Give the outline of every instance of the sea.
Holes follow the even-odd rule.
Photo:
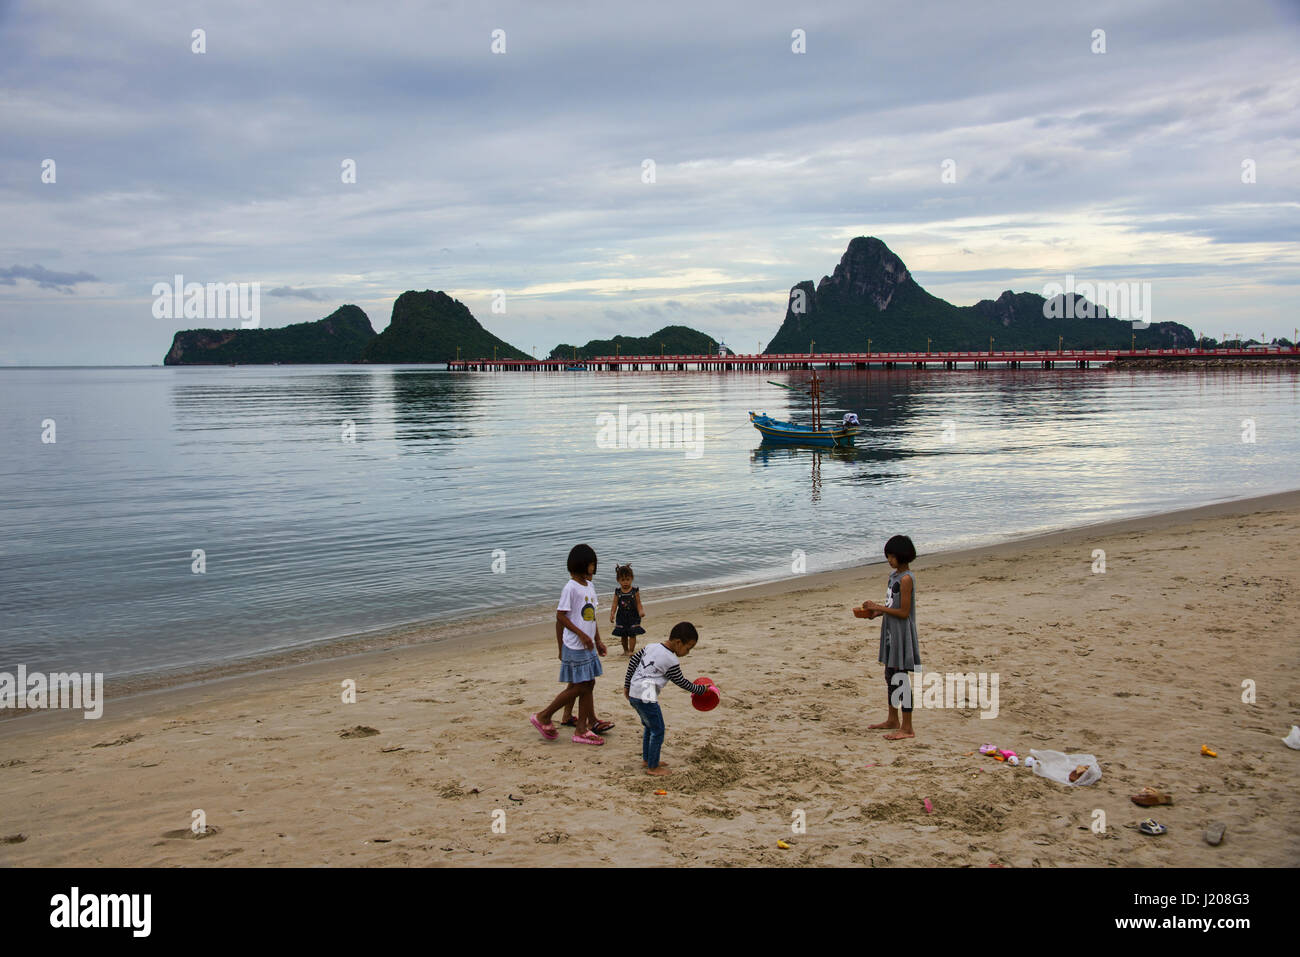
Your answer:
[[[284,652],[328,657],[345,639],[401,627],[469,623],[556,600],[566,579],[570,547],[587,542],[598,552],[598,592],[612,596],[615,563],[631,563],[651,614],[654,599],[879,562],[888,537],[908,534],[922,556],[1042,532],[1294,489],[1300,460],[1300,376],[1287,370],[824,370],[824,418],[856,413],[865,431],[847,451],[765,446],[747,419],[750,410],[804,423],[811,419],[806,372],[452,372],[433,366],[4,368],[0,382],[0,670],[101,672],[110,678],[182,676]]]

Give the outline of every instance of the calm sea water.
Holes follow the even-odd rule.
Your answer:
[[[854,452],[763,448],[745,413],[752,409],[803,421],[808,399],[765,382],[798,383],[799,374],[463,373],[407,367],[0,369],[0,669],[101,671],[116,676],[199,667],[402,623],[445,620],[554,599],[566,578],[565,557],[572,544],[588,541],[599,553],[598,589],[611,593],[615,561],[632,561],[640,586],[700,588],[791,576],[801,551],[807,573],[878,559],[886,538],[909,533],[922,554],[1053,529],[1294,488],[1300,447],[1300,377],[1286,372],[1133,373],[1098,371],[827,372],[826,412],[856,411],[869,431]],[[675,413],[701,417],[704,439],[686,448],[618,448],[617,427],[602,436],[597,417],[622,407],[630,414]],[[54,421],[54,443],[42,442],[45,419]],[[1245,419],[1254,420],[1255,442],[1243,442]],[[195,549],[202,549],[207,567],[195,574]]]

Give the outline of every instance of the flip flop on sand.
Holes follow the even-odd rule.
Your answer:
[[[591,729],[592,732],[596,734],[603,734],[615,727],[615,723],[601,720],[595,723]]]
[[[602,745],[606,742],[601,738],[589,731],[581,735],[577,734],[572,736],[573,743],[595,745]]]
[[[1226,825],[1222,822],[1215,822],[1210,825],[1205,834],[1205,841],[1212,846],[1218,846],[1221,842],[1224,836],[1226,829]]]
[[[530,715],[530,723],[548,740],[554,740],[558,737],[558,733],[553,725],[548,724],[544,725],[541,723],[536,714]]]
[[[1143,807],[1148,807],[1168,805],[1172,805],[1172,799],[1169,795],[1150,787],[1144,787],[1140,792],[1130,796],[1133,803]]]
[[[1150,818],[1140,822],[1138,828],[1142,833],[1152,835],[1159,835],[1167,832],[1167,827],[1162,825]]]

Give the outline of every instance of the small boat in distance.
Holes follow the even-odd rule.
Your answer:
[[[565,371],[588,371],[586,364],[576,364],[574,365],[570,365],[565,367]]]
[[[822,427],[821,418],[821,380],[814,371],[810,384],[811,388],[813,422],[811,426],[776,420],[764,413],[749,412],[751,424],[759,431],[764,442],[809,445],[825,447],[843,447],[852,445],[856,436],[862,432],[856,414],[848,413],[842,422],[835,426]],[[792,387],[769,381],[770,384],[795,391]]]
[[[855,438],[862,430],[851,426],[819,429],[808,426],[776,420],[765,414],[749,412],[751,422],[762,435],[764,441],[812,445],[828,447],[849,446],[853,444]]]

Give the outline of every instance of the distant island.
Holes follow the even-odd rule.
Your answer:
[[[215,364],[338,363],[358,361],[376,334],[365,312],[356,306],[348,304],[321,320],[271,329],[200,329],[177,332],[164,359],[164,365]]]
[[[586,345],[576,347],[567,343],[558,345],[549,353],[549,358],[572,360],[576,355],[578,359],[618,355],[689,355],[718,354],[720,343],[705,334],[685,326],[671,324],[645,337],[616,336],[611,339],[590,340]],[[727,354],[734,354],[732,350],[726,349]]]
[[[365,313],[356,305],[346,305],[322,320],[272,329],[202,329],[176,332],[164,365],[310,363],[444,363],[459,358],[530,359],[530,355],[487,331],[464,304],[441,291],[405,291],[394,303],[390,324],[377,335]],[[579,359],[605,354],[658,354],[661,348],[671,354],[718,352],[715,339],[685,326],[669,326],[642,338],[618,336],[610,340],[594,340],[576,349]],[[552,358],[573,358],[575,346],[559,344],[551,352]]]
[[[1064,296],[1055,313],[1076,318],[1048,318],[1043,309],[1048,300],[1034,293],[1003,292],[997,300],[983,300],[972,306],[958,307],[925,291],[913,278],[901,259],[876,237],[853,238],[832,275],[823,277],[816,287],[808,279],[791,287],[785,319],[764,353],[807,353],[814,340],[816,352],[865,352],[869,344],[872,351],[926,350],[928,337],[934,352],[989,348],[989,339],[994,336],[996,349],[1057,349],[1059,336],[1068,348],[1128,348],[1135,340],[1138,348],[1182,348],[1196,345],[1193,330],[1174,322],[1157,322],[1136,330],[1130,321],[1110,317],[1105,308],[1088,303],[1082,297]]]
[[[935,352],[988,348],[991,336],[997,349],[1056,349],[1060,340],[1068,348],[1187,348],[1198,344],[1192,329],[1167,320],[1136,329],[1131,321],[1111,317],[1105,308],[1070,293],[1049,300],[1035,293],[1005,291],[995,300],[983,300],[971,306],[956,306],[925,291],[913,278],[902,260],[875,236],[852,239],[833,273],[815,285],[808,279],[791,287],[784,321],[763,354],[794,354],[867,351],[904,351],[932,348]],[[363,309],[347,304],[321,320],[273,329],[200,329],[176,332],[163,364],[444,363],[459,358],[531,359],[530,355],[487,331],[464,304],[441,291],[411,291],[396,298],[389,325],[377,335]],[[706,333],[675,324],[646,336],[591,340],[583,346],[561,343],[549,352],[552,359],[588,359],[603,355],[716,354],[720,344]],[[1206,336],[1200,343],[1211,348],[1219,343]]]
[[[366,347],[363,361],[379,363],[443,363],[456,359],[458,347],[461,358],[494,356],[505,359],[524,359],[532,357],[487,331],[464,304],[443,292],[426,290],[422,292],[406,291],[395,301],[389,326]]]

